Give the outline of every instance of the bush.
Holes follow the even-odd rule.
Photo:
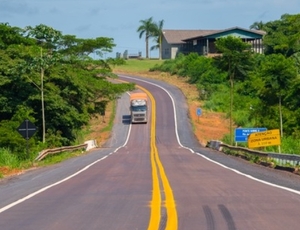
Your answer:
[[[280,149],[281,147],[281,153],[290,154],[300,154],[300,141],[297,139],[292,138],[294,137],[289,136],[287,137],[285,137],[281,138],[281,144]],[[278,146],[270,146],[266,148],[266,151],[271,152],[279,152]]]
[[[10,150],[6,148],[0,148],[0,166],[7,166],[11,168],[17,168],[20,164],[17,156],[13,154],[12,154]]]

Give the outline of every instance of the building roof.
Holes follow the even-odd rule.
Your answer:
[[[250,30],[238,27],[234,27],[230,28],[221,30],[163,30],[163,34],[166,40],[169,44],[181,44],[186,42],[184,41],[190,40],[196,38],[203,37],[220,33],[238,29],[238,30],[242,30],[253,33],[261,35],[263,35],[267,33],[265,31],[257,30]]]
[[[248,32],[257,34],[261,35],[265,35],[266,33],[266,32],[262,30],[248,29],[243,28],[239,27],[231,27],[233,28],[229,28],[222,31],[223,32],[237,29],[239,30],[243,30]]]
[[[171,44],[178,44],[185,43],[184,40],[194,37],[196,37],[205,36],[214,33],[222,31],[220,30],[163,30],[163,35],[168,43]]]

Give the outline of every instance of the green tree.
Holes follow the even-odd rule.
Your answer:
[[[6,134],[1,139],[0,147],[12,147],[16,140],[11,141],[7,138],[20,135],[16,132],[16,127],[25,119],[29,118],[38,128],[37,134],[30,140],[38,142],[42,136],[42,128],[41,89],[41,73],[40,68],[44,67],[43,76],[43,87],[45,95],[44,101],[46,106],[44,108],[46,116],[45,123],[46,131],[45,136],[47,141],[43,147],[73,144],[76,139],[78,131],[89,121],[90,117],[103,112],[108,101],[114,100],[120,94],[133,88],[133,84],[114,84],[105,79],[112,75],[109,65],[104,60],[93,60],[87,56],[91,53],[110,49],[113,41],[109,38],[97,39],[78,39],[70,34],[69,40],[64,40],[65,36],[57,37],[45,36],[42,44],[34,37],[37,33],[39,39],[44,38],[36,31],[32,31],[35,27],[25,31],[17,28],[13,28],[8,25],[0,24],[0,31],[7,31],[6,35],[0,33],[0,41],[2,45],[0,51],[0,130],[5,130]],[[42,30],[47,26],[37,27]],[[18,151],[23,147],[13,149]],[[9,34],[10,39],[6,39]]]
[[[95,54],[99,57],[102,58],[104,53],[111,52],[115,46],[114,41],[114,39],[105,37],[98,37],[94,39],[82,39],[72,35],[63,35],[61,40],[59,42],[60,53],[70,57],[71,54],[75,56],[78,58],[85,60],[89,59],[89,55],[94,54]]]
[[[151,17],[145,20],[140,20],[141,25],[138,27],[137,31],[139,34],[139,38],[142,38],[145,33],[146,52],[146,58],[149,58],[149,38],[154,36],[154,34],[156,30],[155,22],[153,22],[153,18]]]
[[[0,23],[0,49],[5,49],[9,46],[13,44],[23,44],[28,45],[28,43],[30,43],[27,39],[22,36],[22,32],[23,30],[21,28],[15,27],[10,26],[8,23]]]
[[[279,124],[282,137],[283,135],[283,113],[282,115],[283,100],[292,88],[292,84],[296,78],[295,72],[295,65],[293,59],[284,57],[282,54],[270,54],[272,55],[267,55],[261,64],[259,74],[263,81],[264,82],[263,87],[260,88],[259,92],[261,100],[264,101],[267,106],[272,106],[276,103],[278,105],[279,117]],[[277,102],[273,99],[277,98]]]
[[[49,65],[53,64],[57,64],[57,60],[53,54],[52,56],[53,50],[57,49],[56,44],[61,38],[63,34],[59,31],[45,25],[41,24],[33,28],[30,26],[26,27],[24,31],[27,36],[35,39],[41,44],[40,51],[40,57],[34,59],[29,64],[32,68],[36,68],[40,70],[40,84],[34,83],[40,91],[41,93],[42,116],[42,140],[45,144],[46,130],[45,114],[44,97],[44,77],[45,69],[49,67]],[[45,56],[43,52],[43,47],[47,48],[47,53]]]
[[[286,117],[284,124],[285,132],[286,133],[293,136],[294,138],[299,140],[300,136],[300,102],[299,98],[300,92],[300,78],[298,77],[297,77],[291,81],[291,87],[289,91],[287,93],[285,97],[285,107],[287,107],[292,114],[284,116]]]
[[[259,21],[255,22],[249,27],[250,29],[259,30],[263,30],[265,25],[262,21]]]
[[[162,42],[163,30],[164,20],[163,20],[159,21],[160,22],[154,24],[155,28],[154,35],[154,40],[156,43],[157,44],[153,46],[149,49],[152,50],[158,49],[159,51],[159,60],[163,59],[162,58]]]
[[[220,68],[228,73],[230,84],[230,141],[233,145],[232,134],[232,118],[233,106],[234,84],[235,79],[239,80],[243,80],[243,79],[247,74],[247,70],[249,70],[251,57],[251,45],[240,40],[242,39],[231,36],[218,39],[215,43],[217,49],[221,54],[220,56],[216,57],[216,61]]]
[[[271,21],[265,24],[265,29],[267,33],[264,38],[265,54],[280,53],[287,57],[289,57],[299,53],[300,49],[300,22],[300,14],[294,15],[284,14],[286,15],[282,15],[280,20]]]

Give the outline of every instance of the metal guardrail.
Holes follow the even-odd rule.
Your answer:
[[[256,150],[250,149],[244,147],[232,146],[222,143],[220,143],[220,147],[225,147],[232,150],[247,152],[247,153],[256,155],[262,157],[268,157],[268,153]]]
[[[223,149],[223,148],[227,148],[231,150],[240,151],[244,152],[258,156],[268,159],[272,159],[273,160],[279,165],[284,166],[288,164],[294,167],[298,167],[300,164],[300,155],[296,154],[286,154],[272,153],[259,151],[242,147],[228,145],[223,143],[220,141],[213,140],[208,143],[207,147],[220,151],[224,150]]]
[[[291,165],[295,167],[300,165],[300,155],[290,154],[282,154],[272,153],[268,153],[268,157],[274,159],[280,165],[287,165],[287,164]]]
[[[72,151],[82,149],[86,149],[88,145],[87,143],[83,144],[74,146],[70,146],[62,147],[51,149],[47,149],[40,152],[38,156],[37,156],[35,160],[37,161],[41,161],[43,159],[47,156],[53,154],[69,151]]]

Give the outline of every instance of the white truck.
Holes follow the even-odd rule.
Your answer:
[[[130,105],[131,119],[131,123],[147,123],[148,111],[148,99],[147,94],[142,92],[143,93],[134,93],[130,94]]]

